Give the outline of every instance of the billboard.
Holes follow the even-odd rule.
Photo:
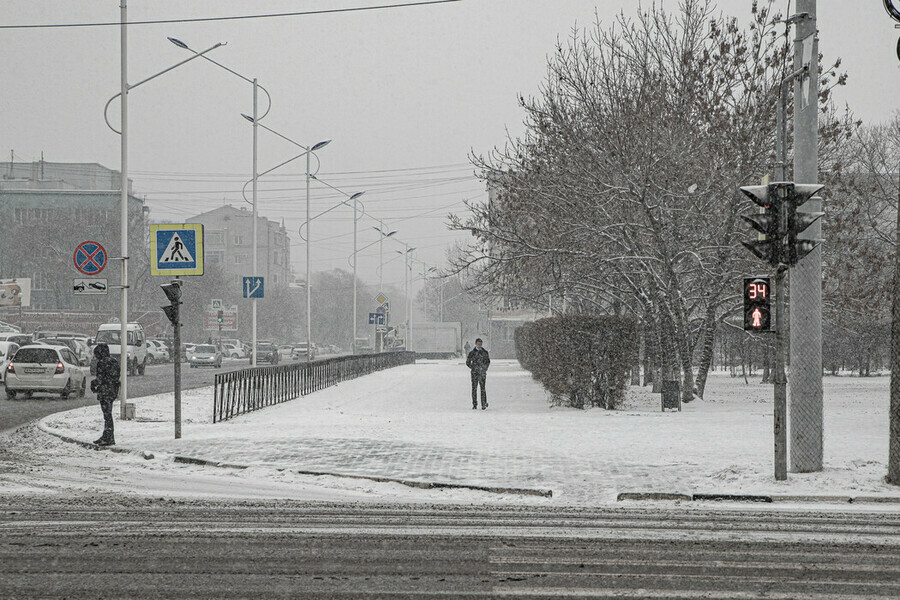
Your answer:
[[[31,278],[15,278],[13,279],[0,279],[0,308],[15,307],[25,307],[30,306]]]
[[[204,330],[209,331],[238,331],[238,312],[236,306],[229,309],[222,309],[223,319],[221,325],[221,329],[217,319],[219,310],[206,310],[204,313]]]

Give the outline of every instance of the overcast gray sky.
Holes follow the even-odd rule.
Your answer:
[[[468,162],[469,152],[484,153],[522,131],[517,94],[532,95],[544,77],[547,58],[558,36],[568,36],[572,26],[611,21],[619,10],[633,15],[639,3],[625,0],[463,0],[426,6],[247,20],[137,25],[128,27],[129,80],[132,84],[189,56],[165,39],[176,36],[198,50],[227,41],[209,56],[266,87],[272,96],[272,110],[262,123],[303,144],[333,139],[319,154],[321,179],[349,193],[364,189],[365,211],[398,232],[396,238],[418,248],[418,256],[432,264],[443,265],[446,249],[459,235],[446,230],[446,213],[461,210],[463,201],[486,197]],[[178,221],[226,203],[243,204],[239,190],[252,173],[252,127],[239,114],[252,112],[252,85],[199,58],[129,93],[130,171],[136,193],[147,196],[152,218]],[[103,122],[103,106],[119,89],[119,27],[0,29],[0,151],[25,161],[96,162],[119,169],[119,138]],[[898,34],[879,0],[818,1],[820,46],[827,60],[840,56],[851,78],[836,96],[866,122],[885,121],[896,109],[900,80],[895,50]],[[400,3],[413,0],[128,0],[128,21],[169,20],[321,10]],[[294,240],[292,258],[301,273],[306,250],[296,232],[305,217],[304,161],[300,160],[260,179],[259,213],[285,222]],[[106,22],[119,21],[119,0],[4,0],[4,25]],[[341,207],[313,223],[313,270],[346,267],[352,247],[352,212]],[[260,129],[259,172],[294,156],[294,146]],[[313,215],[341,200],[332,189],[312,184]],[[359,264],[363,278],[377,282],[378,244],[363,251]],[[717,4],[724,13],[746,17],[752,0],[722,0]],[[374,220],[360,220],[359,247],[377,240]],[[398,259],[384,269],[386,281],[403,281]],[[385,259],[396,256],[398,244],[386,243]],[[111,110],[111,119],[118,125],[118,109]],[[776,3],[783,12],[788,1]]]

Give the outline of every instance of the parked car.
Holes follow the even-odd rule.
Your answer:
[[[6,370],[11,359],[20,346],[16,342],[0,341],[0,382],[4,382]]]
[[[35,392],[58,393],[62,399],[67,399],[71,394],[76,394],[80,397],[84,396],[87,377],[70,348],[66,346],[55,346],[40,344],[34,344],[19,348],[8,365],[6,371],[6,393],[8,399],[13,399],[19,394],[29,397]]]
[[[156,345],[160,352],[164,354],[164,360],[167,361],[171,360],[172,356],[172,352],[170,348],[168,343],[164,340],[150,340],[150,342]]]
[[[203,366],[212,366],[216,368],[220,368],[222,363],[223,357],[222,353],[214,345],[206,344],[195,345],[189,354],[188,359],[191,368]]]
[[[33,341],[31,335],[14,332],[4,332],[0,334],[0,341],[8,341],[13,342],[21,346],[32,341]]]
[[[76,345],[77,349],[77,355],[83,365],[89,365],[92,357],[92,350],[88,343],[87,338],[72,338]]]
[[[292,353],[290,359],[304,361],[307,359],[307,346],[306,342],[298,342],[294,344]],[[315,358],[317,354],[317,349],[314,343],[312,347],[312,351],[310,354],[310,358]]]
[[[279,360],[291,360],[292,354],[293,346],[289,345],[283,345],[279,346],[278,345]]]
[[[148,362],[153,363],[167,362],[169,359],[169,353],[167,347],[163,344],[152,341],[147,341],[146,344]]]
[[[257,364],[264,362],[272,364],[277,364],[279,361],[279,352],[277,347],[271,342],[257,342]],[[250,361],[252,365],[253,362],[253,355],[251,352]]]
[[[243,358],[247,358],[248,354],[243,345],[239,346],[236,346],[232,344],[222,344],[222,351],[225,357],[237,359]]]
[[[32,345],[36,343],[57,346],[66,346],[72,351],[76,358],[78,366],[83,366],[89,364],[89,362],[85,362],[83,354],[80,346],[74,338],[60,338],[44,337],[46,338],[41,338],[39,342],[32,342]]]

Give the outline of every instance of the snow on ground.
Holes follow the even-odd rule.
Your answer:
[[[154,477],[178,478],[180,474],[208,473],[215,468],[183,465],[172,460],[176,455],[250,466],[245,470],[229,472],[228,479],[251,489],[255,482],[275,495],[316,480],[332,486],[336,480],[295,474],[300,471],[470,485],[552,490],[553,498],[507,496],[510,501],[583,506],[613,504],[619,492],[639,492],[870,496],[900,498],[900,488],[887,484],[889,377],[825,377],[825,470],[806,474],[789,473],[787,481],[775,482],[773,461],[772,386],[718,372],[711,374],[705,399],[686,404],[681,412],[661,411],[659,396],[644,388],[631,388],[626,408],[616,411],[552,407],[543,388],[514,361],[494,361],[488,375],[489,409],[471,410],[468,370],[461,360],[425,361],[376,373],[221,423],[212,424],[212,388],[187,391],[182,396],[182,438],[174,439],[173,394],[136,399],[136,421],[115,421],[118,446],[136,452],[108,460],[131,460],[135,469],[152,469]],[[45,417],[42,428],[83,442],[98,438],[103,423],[98,407],[87,407]],[[379,485],[390,487],[389,496],[412,501],[435,493],[391,484],[364,484],[359,480],[344,480],[355,492],[378,494]],[[450,492],[455,500],[485,496],[484,492]],[[154,460],[135,458],[142,452],[154,453]],[[188,476],[182,486],[189,492],[192,479]]]

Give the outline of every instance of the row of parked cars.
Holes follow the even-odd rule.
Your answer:
[[[87,343],[87,335],[83,338],[75,338],[40,335],[35,336],[18,333],[0,333],[0,380],[5,384],[7,399],[14,399],[20,394],[24,397],[29,397],[36,392],[59,394],[61,398],[66,399],[74,395],[80,397],[84,396],[87,385],[87,375],[82,367],[89,361],[90,350]]]

